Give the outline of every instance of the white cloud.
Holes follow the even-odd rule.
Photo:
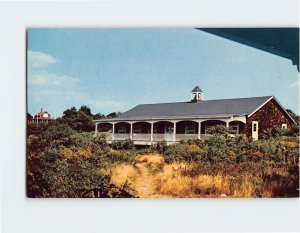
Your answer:
[[[87,100],[87,105],[88,105],[93,109],[100,109],[98,110],[105,109],[111,109],[112,111],[115,110],[115,111],[119,109],[120,109],[121,105],[120,103],[113,100],[104,99],[98,98],[100,99],[94,99],[90,98],[88,99]]]
[[[47,72],[48,71],[30,71],[28,77],[28,81],[29,85],[45,86],[49,86],[54,85],[54,86],[65,85],[73,85],[80,82],[79,80],[73,77],[66,75],[59,75]]]
[[[42,68],[44,68],[51,64],[55,63],[58,61],[54,57],[48,54],[37,51],[32,51],[28,50],[28,63],[29,67],[37,69]]]
[[[65,110],[73,106],[78,108],[83,105],[89,106],[94,113],[100,112],[103,113],[103,109],[109,112],[119,111],[121,104],[113,100],[105,99],[102,97],[92,96],[89,90],[87,90],[82,82],[77,78],[64,74],[58,74],[57,72],[48,70],[48,66],[55,63],[58,59],[48,54],[36,51],[28,51],[28,95],[29,107],[34,110],[42,108],[47,108],[47,111],[60,115]]]

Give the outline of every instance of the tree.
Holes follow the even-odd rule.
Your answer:
[[[294,113],[291,109],[286,109],[287,113],[294,119],[297,125],[299,124],[299,116]]]
[[[92,117],[92,114],[90,108],[85,105],[84,105],[80,107],[79,111],[83,112],[84,113],[88,116]]]
[[[113,112],[109,114],[105,117],[110,118],[116,118],[117,117],[122,113],[118,112]]]
[[[93,115],[93,119],[96,120],[106,118],[106,116],[102,114],[98,113]]]
[[[68,125],[73,129],[79,132],[86,132],[93,131],[94,129],[94,125],[92,121],[92,117],[87,115],[87,114],[82,111],[77,111],[75,107],[73,107],[63,112],[63,115],[61,119],[59,119],[60,124],[61,123],[64,123]]]

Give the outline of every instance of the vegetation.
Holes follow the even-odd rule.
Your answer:
[[[93,133],[89,129],[93,116],[87,107],[83,106],[78,111],[74,108],[66,110],[62,118],[55,123],[41,124],[28,124],[27,133],[27,191],[28,197],[132,197],[299,197],[299,128],[296,127],[288,130],[273,128],[264,133],[263,139],[256,141],[243,136],[231,137],[227,129],[221,126],[213,127],[209,129],[212,136],[205,140],[188,140],[169,146],[164,141],[143,150],[137,150],[131,140],[115,142],[110,146],[106,144],[105,136],[93,137]]]
[[[163,155],[165,161],[169,164],[181,164],[179,175],[170,181],[174,183],[173,187],[169,194],[176,196],[176,187],[174,179],[179,179],[178,183],[187,182],[188,192],[187,196],[207,196],[211,197],[218,196],[223,194],[230,197],[299,197],[299,146],[297,138],[286,137],[272,138],[256,141],[244,137],[226,138],[220,136],[216,136],[204,141],[200,140],[187,141],[175,145],[169,146]],[[206,182],[206,188],[201,184]]]
[[[129,157],[125,154],[120,158],[110,152],[110,148],[106,145],[105,141],[98,138],[94,139],[91,133],[83,133],[77,132],[65,124],[58,124],[50,126],[38,136],[32,134],[28,136],[27,153],[27,193],[29,197],[131,197],[131,195],[125,191],[126,185],[118,187],[110,183],[110,175],[101,173],[100,169],[106,169],[111,165],[117,162],[122,161]],[[32,130],[27,131],[32,132]]]

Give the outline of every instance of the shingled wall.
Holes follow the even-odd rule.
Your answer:
[[[252,121],[258,121],[258,124],[259,134],[267,129],[276,126],[282,127],[282,124],[287,124],[288,129],[293,123],[291,119],[288,116],[277,103],[274,99],[272,99],[250,117],[248,118],[244,129],[244,133],[248,136],[252,136]]]

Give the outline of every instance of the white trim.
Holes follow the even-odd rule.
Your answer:
[[[275,97],[273,96],[271,97],[261,105],[257,108],[251,113],[247,116],[250,117],[261,108],[272,99]]]
[[[247,122],[246,117],[247,116],[233,116],[231,120],[228,122],[231,122],[236,121],[241,122],[245,124],[246,124],[246,120]]]
[[[127,123],[131,122],[135,123],[136,122],[149,122],[147,123],[155,122],[153,123],[164,121],[173,122],[171,123],[182,121],[199,121],[214,120],[218,120],[225,121],[232,118],[232,113],[231,115],[227,115],[211,116],[206,115],[201,117],[197,116],[184,116],[186,117],[178,116],[172,116],[172,118],[166,118],[169,116],[162,116],[158,118],[143,118],[139,119],[135,118],[134,120],[130,120],[122,119],[120,120],[116,118],[104,119],[93,120],[93,122],[108,123],[115,122],[120,123],[118,122],[123,122]],[[241,114],[241,116],[243,115],[247,115],[245,114]]]
[[[281,128],[283,129],[287,129],[287,124],[285,123],[286,124],[282,124]]]
[[[149,124],[153,124],[153,134],[157,134],[157,125],[154,124],[156,123],[151,123]],[[148,128],[148,134],[151,134],[151,125],[149,130]]]

